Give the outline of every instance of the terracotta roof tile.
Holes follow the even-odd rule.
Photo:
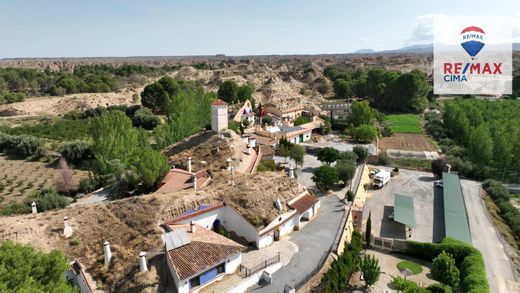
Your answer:
[[[188,232],[191,243],[185,245],[171,250],[167,252],[168,256],[173,264],[175,271],[181,280],[185,280],[204,272],[220,264],[230,257],[245,250],[245,247],[231,240],[201,226],[196,226],[195,233]],[[181,228],[189,230],[188,225],[181,225],[177,226],[172,226],[172,229]]]
[[[217,106],[221,106],[228,105],[227,103],[220,99],[217,100],[210,105]]]
[[[302,214],[317,203],[318,201],[319,203],[319,198],[307,192],[305,194],[299,197],[295,200],[289,203],[289,205],[292,209],[296,209],[298,214]]]

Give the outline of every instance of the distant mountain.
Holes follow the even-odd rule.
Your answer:
[[[376,53],[388,54],[403,53],[427,54],[432,54],[433,52],[433,44],[417,44],[419,45],[414,45],[405,47],[398,49],[391,50],[377,51]],[[520,51],[520,43],[513,43],[512,48],[513,46],[513,51]]]
[[[418,45],[413,45],[401,48],[400,49],[390,50],[379,51],[378,53],[409,53],[424,54],[428,54],[426,53],[432,54],[433,52],[433,44],[416,44]]]
[[[364,49],[362,49],[352,52],[352,54],[367,54],[376,53],[376,51],[372,49],[366,48]]]

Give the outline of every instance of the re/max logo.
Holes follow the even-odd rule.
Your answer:
[[[444,63],[443,70],[444,74],[502,74],[501,67],[503,63],[491,63],[493,64],[487,63],[482,64],[480,63]]]

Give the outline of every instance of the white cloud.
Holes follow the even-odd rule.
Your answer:
[[[409,44],[426,43],[433,43],[434,18],[438,15],[430,14],[425,15],[421,15],[416,18],[414,28],[412,32],[411,37],[405,41]]]
[[[368,38],[364,37],[361,37],[357,40],[361,43],[367,43],[368,42]]]

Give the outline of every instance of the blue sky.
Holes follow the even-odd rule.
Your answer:
[[[431,43],[430,26],[431,15],[437,14],[454,15],[499,15],[520,17],[520,0],[475,0],[469,1],[427,0],[356,0],[313,1],[255,0],[228,1],[220,0],[191,0],[181,1],[127,0],[123,1],[105,0],[31,0],[0,0],[0,58],[13,57],[67,57],[100,56],[201,55],[224,54],[233,55],[346,53],[365,48],[371,48],[376,50],[393,49],[417,43]]]

